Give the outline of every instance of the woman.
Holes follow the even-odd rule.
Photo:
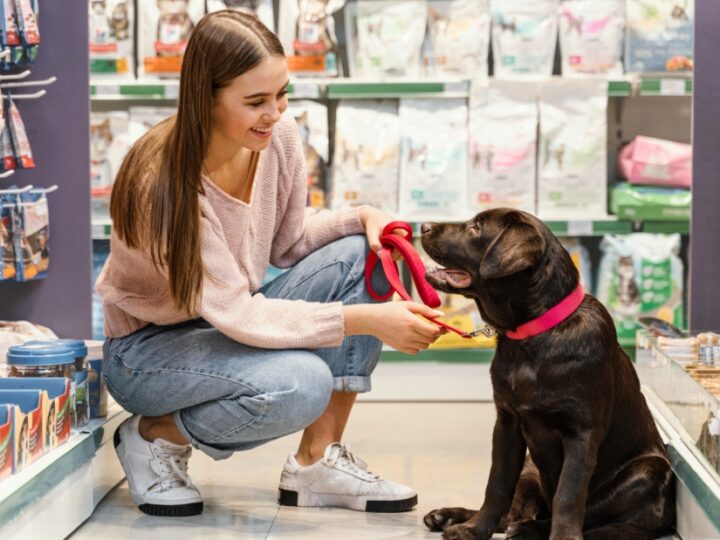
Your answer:
[[[415,315],[439,316],[434,310],[411,302],[371,304],[362,277],[367,248],[380,249],[379,234],[391,218],[369,206],[338,212],[306,210],[306,172],[301,143],[292,116],[286,115],[288,75],[283,50],[276,36],[251,16],[224,10],[206,16],[193,31],[183,60],[177,115],[155,127],[132,147],[120,170],[112,193],[111,214],[114,225],[110,255],[97,284],[106,312],[105,376],[113,398],[134,415],[119,427],[114,442],[128,479],[132,497],[141,510],[154,515],[190,515],[202,512],[202,499],[186,472],[192,445],[218,460],[304,428],[298,451],[288,457],[280,481],[280,504],[304,506],[339,506],[368,511],[405,511],[418,501],[413,489],[378,478],[340,442],[357,393],[368,391],[382,342],[411,354],[428,347],[441,333],[433,324]],[[268,264],[290,269],[270,283],[260,286]],[[381,276],[375,276],[379,289],[388,287]]]

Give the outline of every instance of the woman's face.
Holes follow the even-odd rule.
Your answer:
[[[288,105],[287,91],[288,81],[287,63],[284,57],[269,56],[254,68],[232,80],[230,84],[219,91],[214,100],[212,115],[212,141],[236,144],[254,151],[261,151],[270,144],[273,125],[278,121]]]

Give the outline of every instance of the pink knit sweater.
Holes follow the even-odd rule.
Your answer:
[[[200,196],[201,251],[204,268],[201,297],[193,317],[174,308],[166,273],[156,271],[147,251],[128,248],[113,232],[111,239],[111,253],[95,286],[103,300],[105,316],[105,336],[121,338],[148,324],[169,325],[199,317],[206,320],[225,335],[241,343],[262,348],[316,348],[338,346],[344,338],[344,322],[341,304],[271,299],[255,293],[259,288],[269,263],[280,268],[287,268],[318,248],[340,237],[363,232],[358,208],[337,212],[306,209],[306,170],[302,147],[294,120],[288,113],[274,127],[271,145],[261,153],[249,205],[231,197],[206,178],[202,179],[205,194]]]

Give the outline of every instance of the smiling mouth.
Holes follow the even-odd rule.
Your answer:
[[[438,267],[429,270],[426,274],[426,279],[434,286],[448,285],[457,289],[461,289],[469,287],[472,282],[471,276],[466,272],[461,270]]]
[[[268,128],[251,128],[251,131],[261,135],[269,135],[272,131],[272,127]]]

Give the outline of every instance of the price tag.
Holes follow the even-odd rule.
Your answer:
[[[179,83],[166,83],[164,89],[164,97],[168,99],[177,99],[179,96]]]
[[[660,94],[666,96],[684,96],[685,94],[686,83],[685,79],[660,79]]]
[[[567,230],[568,235],[575,236],[585,236],[593,234],[593,222],[586,220],[574,220],[572,221],[568,221]]]
[[[296,98],[316,99],[320,98],[320,86],[315,83],[310,83],[294,82],[293,87],[292,96]]]
[[[96,95],[103,96],[116,95],[120,95],[120,85],[101,84],[95,86],[96,90]]]

